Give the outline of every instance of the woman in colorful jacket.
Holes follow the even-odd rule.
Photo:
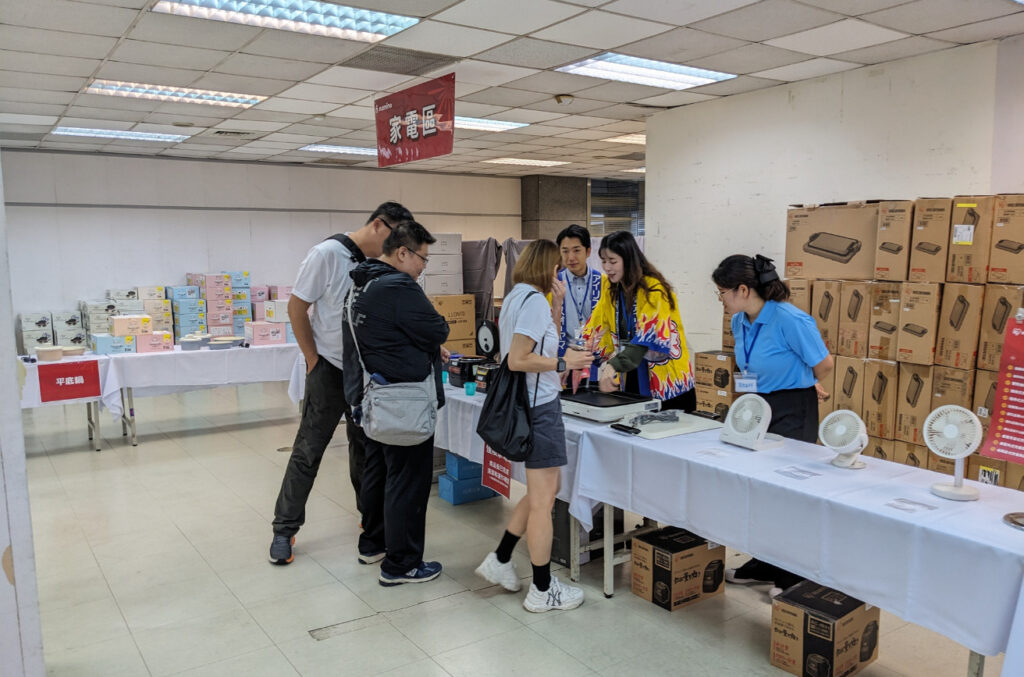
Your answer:
[[[603,238],[599,251],[605,276],[600,297],[583,332],[583,338],[590,341],[596,355],[604,361],[598,374],[601,391],[622,390],[656,398],[662,402],[662,409],[678,409],[689,412],[696,408],[696,397],[686,340],[676,298],[671,286],[660,272],[645,257],[633,236],[628,231],[618,231]]]

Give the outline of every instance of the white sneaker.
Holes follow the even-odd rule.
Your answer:
[[[475,573],[492,584],[500,585],[505,589],[515,593],[521,589],[521,582],[516,572],[514,562],[501,563],[497,558],[496,553],[492,551],[487,556],[483,562],[476,568]]]
[[[540,613],[552,610],[564,610],[573,609],[581,605],[584,600],[584,593],[581,588],[564,584],[555,576],[551,576],[551,582],[548,590],[542,592],[531,582],[529,591],[523,602],[524,608],[529,612]]]

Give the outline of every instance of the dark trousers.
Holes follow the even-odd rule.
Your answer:
[[[415,446],[392,446],[367,438],[366,447],[366,463],[362,482],[363,530],[359,540],[359,551],[364,554],[386,552],[386,557],[381,563],[381,570],[390,574],[403,574],[418,566],[423,560],[425,533],[425,517],[433,473],[433,435],[427,440]]]
[[[342,376],[342,371],[321,356],[306,379],[302,417],[276,503],[273,529],[275,533],[293,536],[305,522],[305,505],[313,485],[326,448],[330,443],[341,418],[345,415],[348,444],[350,478],[356,495],[358,510],[362,513],[360,494],[365,456],[366,437],[361,428],[353,423],[350,409],[344,398]]]
[[[696,410],[697,403],[696,398],[695,387],[677,396],[661,402],[661,410],[680,410],[687,413],[691,413]],[[625,392],[640,394],[639,378],[636,369],[626,373]]]

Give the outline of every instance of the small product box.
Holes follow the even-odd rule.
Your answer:
[[[952,222],[950,232],[946,282],[984,283],[988,280],[995,202],[995,196],[957,196],[953,200]]]
[[[871,287],[871,303],[870,324],[868,338],[868,357],[872,359],[896,360],[898,355],[897,346],[899,325],[900,303],[902,284],[898,282],[876,282]]]
[[[265,320],[269,322],[278,322],[283,323],[289,321],[287,306],[288,308],[288,300],[272,300],[264,303],[264,310]]]
[[[875,268],[874,279],[879,280],[890,280],[903,281],[907,279],[911,245],[914,205],[914,201],[884,201],[879,203],[878,233],[875,254]]]
[[[282,323],[262,322],[244,322],[244,335],[247,343],[254,346],[267,345],[278,345],[286,343],[286,336],[285,327]]]
[[[268,287],[268,300],[287,300],[290,295],[291,295],[293,287],[290,285],[272,285]]]
[[[848,409],[862,416],[865,384],[865,359],[840,356],[835,359],[835,381],[832,397],[835,401],[835,410]]]
[[[790,295],[789,302],[793,305],[809,315],[812,315],[812,291],[813,281],[808,279],[793,278],[786,281],[786,284],[790,291]]]
[[[773,666],[800,677],[850,676],[856,673],[878,658],[880,609],[866,604],[841,592],[806,580],[784,591],[772,602],[770,661]]]
[[[297,343],[293,332],[292,325],[290,322],[285,324],[286,334],[286,343]]]
[[[61,330],[80,329],[82,326],[82,314],[78,311],[59,311],[51,313],[52,323],[54,330]]]
[[[895,439],[918,445],[924,443],[922,432],[925,420],[932,410],[933,367],[929,365],[918,365],[907,363],[900,363],[899,382],[899,392],[897,400],[897,417]]]
[[[30,354],[32,346],[48,346],[54,344],[54,336],[51,329],[30,329],[21,331],[22,345],[26,354]]]
[[[208,333],[208,325],[198,325],[194,327],[180,327],[175,324],[174,331],[174,336],[176,341],[184,336],[191,334],[204,334]]]
[[[128,300],[122,299],[115,299],[114,302],[117,314],[142,314],[144,311],[144,302],[137,299]]]
[[[265,320],[265,302],[257,301],[252,303],[253,313],[253,319],[257,321],[261,321]]]
[[[50,329],[52,325],[52,318],[50,312],[29,312],[20,314],[20,325],[23,330],[37,330]]]
[[[841,302],[839,312],[837,351],[839,355],[866,358],[868,354],[869,336],[871,313],[871,282],[844,281],[841,286]]]
[[[245,332],[245,327],[247,323],[251,322],[251,319],[241,318],[234,318],[232,325],[233,332],[235,336],[244,336]]]
[[[64,346],[88,345],[88,336],[84,328],[70,328],[68,329],[57,329],[54,333],[55,345]]]
[[[736,397],[732,389],[718,388],[714,386],[709,386],[695,385],[695,391],[697,402],[697,410],[719,415],[723,421],[726,416],[731,405]]]
[[[113,336],[107,333],[89,334],[89,346],[91,351],[98,354],[111,354],[134,353],[136,352],[135,336]]]
[[[245,302],[233,302],[232,313],[234,318],[239,318],[252,319],[252,304]]]
[[[969,370],[940,366],[934,366],[933,373],[932,408],[936,409],[944,405],[955,405],[969,409],[972,409],[974,386],[975,370]]]
[[[989,282],[1005,284],[1024,284],[1024,195],[998,195],[996,201],[988,278]]]
[[[199,287],[194,285],[188,285],[184,286],[171,286],[165,287],[165,293],[167,298],[171,300],[196,299],[200,299]]]
[[[893,458],[895,462],[914,467],[922,468],[927,467],[927,462],[930,451],[924,446],[898,440],[893,442]]]
[[[457,254],[439,254],[434,252],[432,247],[424,273],[427,276],[440,275],[463,275],[463,260],[461,252]]]
[[[254,285],[250,287],[250,298],[253,303],[269,300],[269,288],[265,285]]]
[[[251,294],[249,288],[244,288],[232,287],[232,302],[235,303],[240,302],[251,303]]]
[[[123,336],[144,334],[151,333],[151,318],[147,315],[120,315],[109,318],[109,333],[114,336]]]
[[[838,335],[841,299],[842,282],[835,280],[815,280],[813,287],[813,316],[829,353],[836,354],[838,347]]]
[[[207,315],[203,312],[190,312],[188,313],[176,313],[173,320],[174,324],[182,325],[199,324],[207,324]]]
[[[967,463],[966,478],[985,484],[1000,486],[1005,486],[1008,473],[1008,462],[1004,460],[985,457],[975,453],[966,458]]]
[[[450,451],[446,453],[446,462],[445,466],[447,474],[456,480],[477,479],[479,480],[482,476],[482,464],[473,462]]]
[[[432,259],[434,255],[453,255],[457,254],[461,256],[462,252],[462,233],[431,233],[437,241],[430,245],[430,254]]]
[[[895,437],[899,369],[899,365],[894,361],[865,360],[865,388],[863,398],[863,410],[862,417],[865,422],[869,436],[890,439]]]
[[[228,286],[234,289],[237,288],[250,288],[250,275],[249,271],[224,271],[230,278]]]
[[[95,314],[88,314],[83,316],[83,326],[98,333],[107,333],[109,326],[109,318],[113,316],[112,314],[104,313],[97,313]]]
[[[460,339],[458,340],[448,341],[442,345],[454,355],[456,354],[465,355],[474,355],[476,350],[475,339]]]
[[[670,611],[679,609],[724,592],[725,548],[683,529],[672,527],[666,527],[633,539],[631,587],[632,593]]]
[[[116,289],[106,289],[106,296],[108,299],[119,300],[138,300],[139,298],[137,288],[120,288]]]
[[[210,326],[217,326],[232,325],[234,318],[234,312],[230,309],[226,311],[222,310],[208,312],[206,316],[207,322]]]
[[[897,350],[897,361],[919,364],[933,364],[941,298],[941,285],[937,283],[904,283],[902,288]]]
[[[213,336],[234,336],[234,328],[232,324],[219,326],[211,325],[208,328],[208,332]]]
[[[975,366],[981,326],[985,285],[954,283],[947,283],[943,291],[943,300],[941,308],[935,359],[936,364],[964,369],[969,369]]]
[[[1007,323],[1014,317],[1017,309],[1024,306],[1024,286],[994,285],[986,285],[985,295],[981,317],[980,336],[976,365],[978,369],[999,370]]]
[[[444,275],[429,275],[421,277],[418,281],[428,296],[443,295],[459,295],[463,294],[463,277],[461,274],[453,275],[446,274]]]
[[[224,273],[211,273],[207,274],[191,274],[189,284],[195,285],[200,288],[200,292],[213,292],[217,291],[230,290],[231,284],[231,275]]]
[[[161,300],[166,298],[166,291],[164,286],[146,286],[137,288],[137,298],[144,301],[149,300]]]
[[[461,295],[447,295],[433,296],[429,299],[437,312],[443,316],[449,325],[448,340],[474,339],[476,334],[475,311],[475,297],[471,294],[463,294]]]
[[[695,354],[695,380],[698,385],[734,392],[734,374],[736,370],[735,355],[729,351],[708,351]]]
[[[117,308],[114,302],[108,299],[100,300],[86,300],[80,302],[80,309],[83,315],[106,314],[113,314]]]
[[[914,282],[945,282],[952,210],[952,200],[948,198],[920,198],[915,201],[908,280]]]
[[[164,331],[140,334],[135,337],[136,348],[136,352],[142,353],[173,351],[174,347],[174,343],[172,333]]]
[[[205,291],[201,289],[201,297],[209,302],[225,302],[230,303],[232,300],[232,292],[229,288],[225,288],[222,290]]]
[[[171,300],[163,298],[160,299],[149,299],[143,300],[143,312],[152,316],[159,314],[173,312],[173,304]]]

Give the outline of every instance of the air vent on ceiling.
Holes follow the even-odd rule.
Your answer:
[[[220,129],[212,131],[211,135],[220,137],[243,138],[253,138],[261,135],[261,132],[249,132],[243,131],[223,130]]]
[[[408,75],[420,75],[440,69],[447,65],[456,63],[459,59],[451,56],[398,48],[382,45],[370,49],[339,65],[348,67]]]
[[[359,164],[365,161],[359,160],[348,160],[333,158],[322,158],[306,163],[307,164],[327,165],[338,166],[351,166]]]
[[[643,161],[645,158],[645,152],[635,152],[622,155],[617,155],[611,156],[617,159],[627,160],[634,161]]]

